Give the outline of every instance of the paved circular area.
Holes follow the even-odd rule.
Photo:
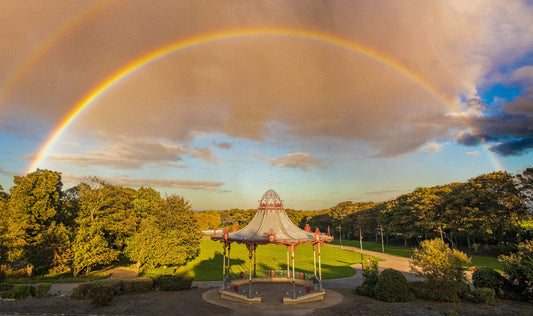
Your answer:
[[[258,291],[262,299],[262,304],[250,304],[221,298],[218,288],[214,288],[204,293],[202,297],[207,302],[232,309],[235,316],[240,314],[247,315],[251,313],[258,315],[303,315],[310,314],[314,309],[323,308],[339,304],[343,301],[343,296],[339,293],[330,289],[326,289],[324,300],[310,302],[297,304],[283,304],[283,297],[292,291],[292,285],[289,283],[256,283],[253,287],[254,291]]]

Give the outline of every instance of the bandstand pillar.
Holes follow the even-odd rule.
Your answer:
[[[296,299],[296,295],[295,278],[295,261],[294,248],[294,244],[291,245],[292,264],[292,281],[293,295],[293,299]]]
[[[224,241],[223,258],[223,281],[227,280],[226,279],[226,253],[227,243],[225,242]]]
[[[322,288],[322,281],[321,264],[321,244],[319,241],[318,246],[318,253],[319,271],[319,284],[321,290]]]
[[[313,260],[314,270],[314,274],[315,280],[317,275],[316,270],[316,249],[315,251],[316,244],[313,244]]]
[[[252,298],[252,258],[254,250],[254,245],[249,244],[247,245],[249,252],[249,283],[248,294],[248,298]]]
[[[290,278],[290,268],[289,253],[289,247],[287,247],[287,278]]]
[[[253,253],[254,261],[254,268],[253,272],[254,270],[253,274],[254,278],[257,277],[256,272],[256,254],[257,244],[254,244],[254,250],[253,248],[254,254]]]

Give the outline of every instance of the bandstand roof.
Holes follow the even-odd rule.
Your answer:
[[[226,230],[222,233],[212,236],[213,240],[251,244],[266,244],[270,243],[291,245],[298,244],[325,242],[331,242],[333,237],[322,234],[317,230],[314,232],[302,230],[292,222],[286,213],[282,201],[279,196],[274,190],[270,189],[261,198],[258,209],[255,215],[248,225],[241,229],[235,232],[229,232]]]

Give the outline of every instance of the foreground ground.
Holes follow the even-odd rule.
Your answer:
[[[202,295],[210,289],[196,289],[178,292],[155,292],[139,295],[131,295],[115,297],[109,306],[96,308],[91,306],[89,302],[74,300],[64,296],[57,296],[40,299],[30,299],[15,301],[0,301],[0,314],[52,314],[85,315],[89,314],[126,315],[212,315],[243,315],[250,314],[253,310],[253,306],[236,304],[232,305],[233,309],[212,304],[203,300]],[[335,291],[342,296],[342,300],[339,304],[322,309],[316,304],[310,309],[306,308],[282,313],[278,311],[260,310],[252,314],[257,315],[285,314],[290,315],[318,315],[322,316],[339,315],[439,315],[453,314],[452,310],[459,315],[533,315],[533,305],[525,303],[508,301],[497,301],[491,305],[483,305],[465,302],[457,304],[451,303],[440,303],[424,301],[418,301],[403,303],[384,303],[370,298],[357,295],[350,289],[339,289]]]

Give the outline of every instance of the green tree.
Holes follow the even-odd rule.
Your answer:
[[[459,235],[466,236],[469,248],[475,240],[487,243],[514,242],[518,240],[520,229],[519,222],[527,217],[523,199],[515,185],[513,177],[509,173],[500,171],[476,177],[461,185],[456,186],[449,195],[444,218],[447,227]]]
[[[127,242],[126,253],[129,258],[138,262],[138,266],[146,264],[152,266],[173,264],[178,265],[184,264],[187,260],[195,256],[199,249],[202,236],[201,230],[188,202],[181,197],[176,195],[170,195],[162,204],[158,211],[145,218],[141,221],[140,228]]]
[[[60,201],[62,194],[61,173],[48,170],[36,169],[38,170],[25,176],[14,176],[15,185],[11,188],[8,214],[10,219],[9,228],[9,236],[14,243],[12,254],[18,253],[23,261],[37,267],[39,271],[44,271],[53,265],[53,258],[57,255],[63,257],[67,255],[68,244],[67,239],[63,235],[65,228],[62,222],[63,218]]]
[[[441,239],[437,238],[431,240],[425,240],[420,243],[420,247],[416,248],[415,249],[410,261],[411,271],[420,276],[430,279],[450,280],[464,282],[466,281],[466,276],[463,267],[470,263],[470,258],[462,252],[450,249]]]
[[[518,247],[517,252],[511,254],[507,256],[500,256],[499,260],[502,264],[505,272],[508,276],[519,299],[530,301],[533,301],[533,241],[529,240],[519,244]]]
[[[104,236],[104,232],[102,226],[97,222],[92,222],[86,219],[81,222],[72,247],[73,257],[73,271],[75,276],[84,270],[88,275],[93,268],[110,264],[118,259],[119,251],[110,247],[109,243]]]

